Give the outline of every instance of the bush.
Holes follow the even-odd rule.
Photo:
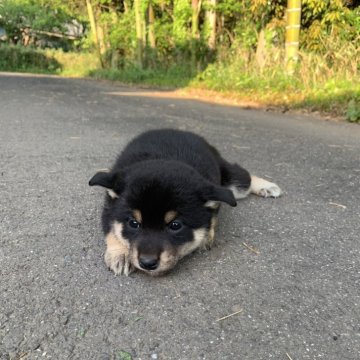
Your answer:
[[[45,51],[37,50],[32,48],[28,48],[20,46],[16,46],[0,45],[0,70],[5,71],[15,71],[49,73],[56,73],[60,72],[62,68],[60,64],[54,57],[46,55]]]
[[[346,116],[347,120],[351,122],[360,122],[360,100],[353,99],[349,102]]]
[[[55,50],[53,49],[44,50],[44,54],[50,58],[54,59],[59,63],[61,67],[61,71],[59,71],[59,75],[73,77],[77,77],[88,76],[90,72],[97,68],[101,67],[98,55],[94,53],[88,52],[65,52],[60,49]]]

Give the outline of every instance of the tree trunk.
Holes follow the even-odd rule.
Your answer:
[[[95,17],[92,5],[91,4],[91,0],[86,0],[87,9],[90,25],[91,30],[94,44],[98,47],[98,42],[99,44],[98,37],[97,28],[96,26]]]
[[[287,22],[286,31],[286,41],[285,45],[286,55],[286,67],[287,73],[291,75],[294,73],[298,60],[299,38],[301,22],[301,0],[288,0],[287,5],[286,18]]]
[[[99,49],[101,55],[103,55],[105,54],[107,49],[105,36],[105,32],[103,26],[97,24],[97,29]]]
[[[266,60],[266,47],[265,30],[263,29],[261,29],[258,38],[257,47],[256,51],[256,55],[255,55],[257,63],[260,69],[260,72],[262,72],[265,66]]]
[[[95,17],[93,9],[91,2],[91,0],[86,0],[87,9],[90,25],[91,30],[94,43],[98,53],[100,62],[101,63],[101,67],[104,67],[103,63],[100,49],[99,44],[99,37],[96,24]]]
[[[206,12],[207,22],[209,27],[209,31],[208,46],[211,51],[215,51],[216,47],[216,12],[215,8],[217,4],[217,0],[208,0],[208,4],[212,7]]]
[[[199,16],[201,5],[202,0],[192,0],[192,7],[191,38],[191,61],[193,70],[196,70],[197,64],[197,43],[199,39]]]
[[[201,0],[192,0],[192,39],[196,39],[196,41],[199,37],[199,16],[201,4]]]
[[[156,44],[155,35],[154,24],[155,20],[153,7],[151,2],[150,1],[148,8],[148,36],[149,44],[151,49],[156,50]]]
[[[142,13],[141,0],[134,0],[135,21],[136,31],[137,44],[136,45],[136,58],[137,64],[142,70],[143,66],[143,60],[144,44],[143,40],[144,36],[143,31],[143,18]]]
[[[129,4],[129,0],[124,0],[124,12],[127,13],[129,12],[129,9],[131,9],[131,5]]]

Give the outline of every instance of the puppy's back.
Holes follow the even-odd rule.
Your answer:
[[[120,170],[132,165],[137,162],[156,159],[173,160],[183,162],[197,170],[203,177],[216,183],[220,183],[219,156],[216,150],[201,137],[192,133],[184,131],[169,129],[162,129],[160,130],[151,130],[140,135],[130,142],[119,156],[114,166],[114,170]]]

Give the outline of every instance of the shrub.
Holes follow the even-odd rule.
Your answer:
[[[44,51],[38,50],[31,48],[27,48],[20,46],[16,46],[0,45],[0,70],[7,71],[25,71],[29,72],[52,73],[56,73],[61,71],[61,66],[59,62],[53,57],[47,55]]]

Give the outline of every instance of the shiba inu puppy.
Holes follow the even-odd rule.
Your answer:
[[[151,275],[161,275],[172,269],[181,258],[199,248],[212,247],[220,202],[235,207],[238,200],[252,193],[265,197],[278,197],[282,192],[277,185],[266,180],[250,175],[248,171],[236,164],[232,164],[223,159],[217,150],[206,142],[203,138],[190,132],[167,129],[145,132],[134,139],[124,149],[109,172],[97,172],[89,182],[89,186],[98,185],[108,189],[102,215],[102,224],[106,242],[105,263],[114,273],[127,275],[137,268]]]

